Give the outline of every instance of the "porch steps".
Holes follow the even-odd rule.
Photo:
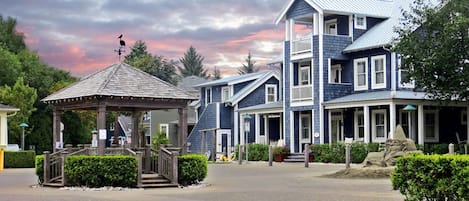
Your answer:
[[[304,162],[304,154],[302,153],[291,153],[285,160],[284,158],[284,162],[288,162],[295,163]]]
[[[142,185],[139,187],[146,188],[161,188],[174,187],[178,187],[178,184],[171,183],[171,181],[157,174],[142,174]]]

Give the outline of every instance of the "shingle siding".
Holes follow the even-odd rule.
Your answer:
[[[344,59],[348,57],[342,54],[342,50],[347,46],[352,43],[351,39],[350,37],[340,36],[324,35],[323,41],[324,41],[323,49],[324,49],[323,58],[324,56],[323,65],[323,69],[324,97],[324,101],[326,101],[339,97],[343,96],[348,95],[352,92],[353,88],[353,80],[349,80],[349,83],[339,84],[329,84],[329,70],[328,59],[336,59],[334,58]],[[344,81],[348,80],[348,76],[353,76],[353,69],[352,74],[348,74],[343,72],[342,76]],[[342,66],[343,71],[348,68],[346,66]]]
[[[363,58],[367,58],[368,60],[368,90],[356,91],[353,92],[356,93],[360,93],[374,91],[389,90],[391,87],[391,56],[390,52],[385,50],[382,48],[376,48],[374,49],[373,49],[357,52],[350,54],[351,67],[353,70],[353,60],[356,59]],[[386,83],[386,87],[382,89],[372,89],[372,85],[371,78],[372,74],[371,63],[371,57],[375,56],[379,56],[382,55],[386,55]],[[352,78],[353,76],[353,71],[352,73]],[[396,75],[396,80],[398,79]]]
[[[203,111],[201,116],[199,116],[199,120],[191,132],[188,138],[188,142],[192,143],[191,144],[190,149],[191,152],[196,153],[200,153],[202,150],[201,144],[202,142],[202,138],[200,130],[214,128],[216,127],[216,121],[218,117],[216,115],[216,108],[218,104],[214,103],[210,103],[212,104],[208,104],[207,108]],[[212,146],[210,142],[212,142],[207,139],[207,143],[208,149],[206,150],[210,150]]]
[[[288,11],[287,10],[286,17],[289,18],[293,18],[303,16],[307,14],[311,14],[317,12],[307,3],[303,0],[296,0],[292,5]]]
[[[329,15],[331,16],[326,16],[324,17],[324,21],[332,20],[336,19],[337,21],[337,34],[340,35],[349,35],[349,16],[343,15]]]

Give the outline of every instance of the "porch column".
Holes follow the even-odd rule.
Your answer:
[[[264,115],[264,133],[266,144],[270,144],[269,137],[269,115]]]
[[[106,125],[105,127],[106,120],[105,116],[106,112],[106,106],[103,104],[99,104],[98,109],[97,116],[97,120],[98,138],[98,155],[104,155],[104,151],[106,143],[106,137],[102,136],[101,131],[102,130],[106,130]]]
[[[60,143],[60,139],[61,125],[60,127],[61,121],[61,115],[63,111],[59,110],[54,107],[53,112],[53,144],[52,142],[53,148],[53,152],[56,152],[59,144]]]
[[[132,113],[132,124],[131,141],[131,147],[134,148],[138,148],[139,144],[139,124],[140,112],[139,112],[135,110]]]
[[[255,139],[256,137],[255,142],[258,143],[263,143],[260,140],[260,115],[257,113],[255,113]]]
[[[8,131],[7,124],[7,112],[0,112],[0,148],[5,148],[7,146],[8,142]]]
[[[389,114],[390,120],[390,133],[388,137],[388,138],[393,139],[394,137],[395,130],[396,124],[396,105],[395,103],[391,103],[389,107],[390,107],[390,116]]]
[[[364,113],[364,143],[370,143],[370,126],[369,109],[369,105],[368,107],[367,105],[363,107]]]
[[[180,108],[178,109],[179,117],[179,145],[181,148],[181,154],[184,155],[187,153],[187,107],[183,107],[185,108]],[[216,134],[213,135],[216,136]]]
[[[418,132],[418,144],[420,145],[424,145],[424,109],[422,104],[419,104],[418,107],[417,111],[418,113],[418,126],[417,124]]]
[[[290,34],[290,41],[292,41],[296,39],[295,31],[294,27],[295,29],[295,21],[294,19],[290,19],[289,22],[289,30],[288,30]]]

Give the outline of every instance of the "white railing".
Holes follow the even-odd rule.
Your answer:
[[[309,101],[313,99],[313,94],[312,85],[300,85],[298,86],[293,86],[292,89],[292,96],[291,98],[292,102],[301,101]]]
[[[304,37],[300,39],[292,41],[292,49],[291,54],[300,54],[304,53],[311,52],[312,48],[311,42],[312,38],[311,36],[307,36],[309,37]]]

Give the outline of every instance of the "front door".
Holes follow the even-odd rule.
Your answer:
[[[330,138],[331,143],[334,143],[339,142],[344,140],[343,136],[342,123],[342,116],[334,115],[331,117],[330,132]]]
[[[311,143],[311,118],[310,114],[301,114],[300,117],[300,142],[301,144],[306,143]]]
[[[217,154],[217,158],[220,158],[221,155],[228,156],[231,152],[231,130],[229,129],[220,129],[222,130],[217,130],[217,134],[216,141],[217,145],[216,150]]]

